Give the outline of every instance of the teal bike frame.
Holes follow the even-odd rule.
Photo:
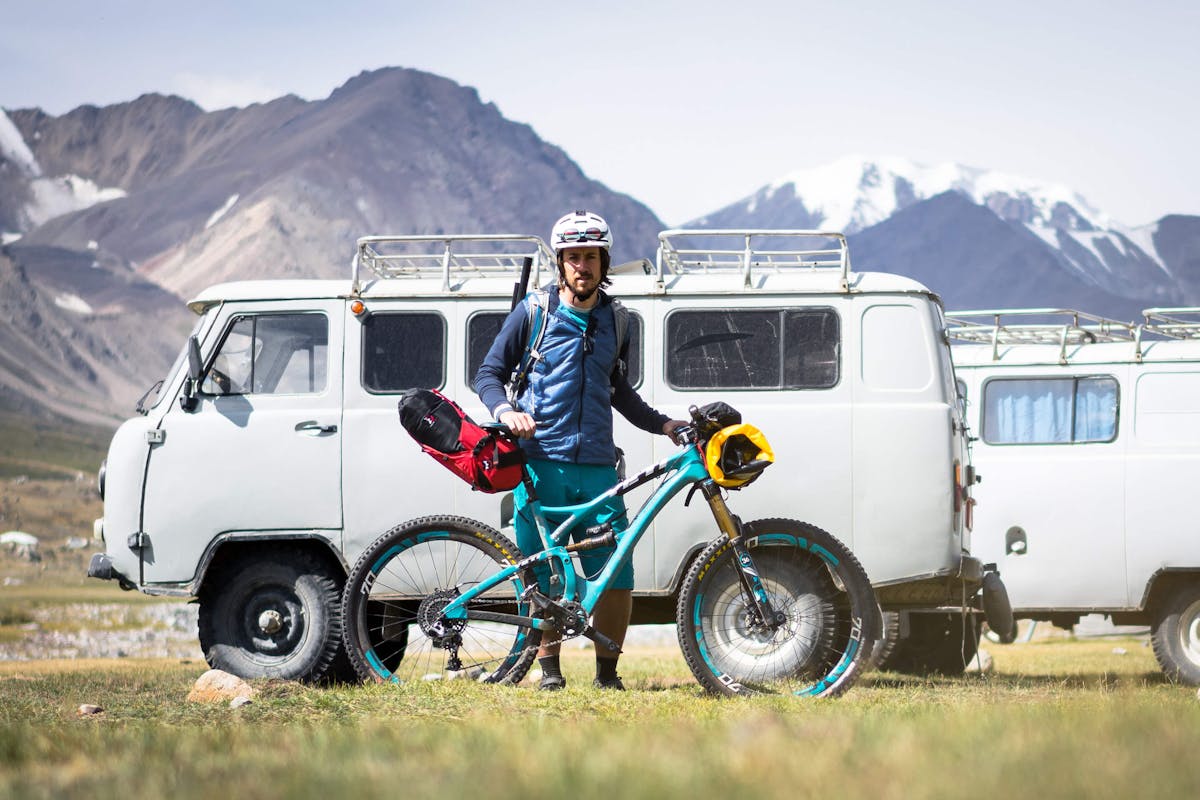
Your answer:
[[[589,617],[613,577],[632,556],[632,552],[657,515],[675,495],[688,485],[699,484],[722,532],[728,535],[736,550],[745,587],[767,624],[782,620],[772,611],[766,592],[740,539],[740,526],[725,504],[720,490],[710,478],[700,447],[694,442],[679,452],[621,482],[586,503],[560,507],[543,507],[530,490],[530,501],[523,510],[531,514],[544,547],[542,551],[523,558],[463,592],[443,608],[442,615],[447,620],[476,619],[523,625],[544,630],[554,630],[558,628],[553,620],[468,609],[468,603],[517,574],[540,563],[550,564],[553,574],[561,574],[564,588],[551,599],[578,602]],[[574,570],[570,553],[588,548],[588,540],[568,545],[569,536],[582,518],[610,498],[623,495],[663,475],[667,476],[638,510],[625,530],[613,533],[615,548],[598,575],[591,578],[581,577]],[[565,520],[551,532],[545,515],[567,515]],[[527,478],[526,489],[533,490]]]

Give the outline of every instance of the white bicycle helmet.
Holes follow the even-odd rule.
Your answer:
[[[556,253],[566,249],[586,247],[599,247],[607,251],[612,247],[612,235],[607,222],[597,214],[588,211],[578,210],[562,216],[554,225],[551,236],[551,245]]]

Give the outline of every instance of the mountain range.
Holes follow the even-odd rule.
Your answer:
[[[566,208],[593,208],[607,216],[617,234],[613,257],[619,262],[652,254],[663,223],[643,204],[586,176],[564,151],[541,140],[529,126],[510,121],[469,87],[417,70],[390,68],[359,74],[321,101],[285,96],[264,104],[207,112],[185,99],[152,94],[107,107],[83,106],[57,117],[35,109],[0,110],[0,411],[110,425],[128,414],[136,397],[166,371],[193,320],[182,302],[207,285],[238,278],[346,277],[356,237],[376,233],[541,232]],[[1168,216],[1146,227],[1125,227],[1065,187],[954,164],[923,166],[898,157],[850,157],[820,168],[792,173],[683,227],[838,229],[849,234],[854,268],[908,274],[941,294],[949,308],[1072,307],[1132,320],[1143,307],[1200,304],[1200,217]]]

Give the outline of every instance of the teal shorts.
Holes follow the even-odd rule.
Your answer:
[[[615,467],[606,465],[586,465],[544,460],[531,460],[526,464],[542,507],[576,505],[590,500],[608,490],[619,481]],[[525,556],[537,553],[543,549],[536,527],[524,511],[529,500],[523,484],[514,489],[514,524],[517,546]],[[571,536],[578,541],[585,529],[611,522],[614,532],[623,531],[629,526],[623,497],[611,497],[576,524]],[[591,549],[577,554],[584,577],[596,578],[615,547]],[[615,575],[608,589],[634,589],[634,574],[631,559]],[[551,531],[567,517],[547,514]],[[538,575],[543,591],[547,590],[548,572],[539,571]]]

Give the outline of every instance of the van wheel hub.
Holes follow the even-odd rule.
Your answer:
[[[271,609],[262,612],[259,616],[258,621],[259,627],[263,634],[272,635],[279,632],[283,626],[283,617],[278,610]]]

